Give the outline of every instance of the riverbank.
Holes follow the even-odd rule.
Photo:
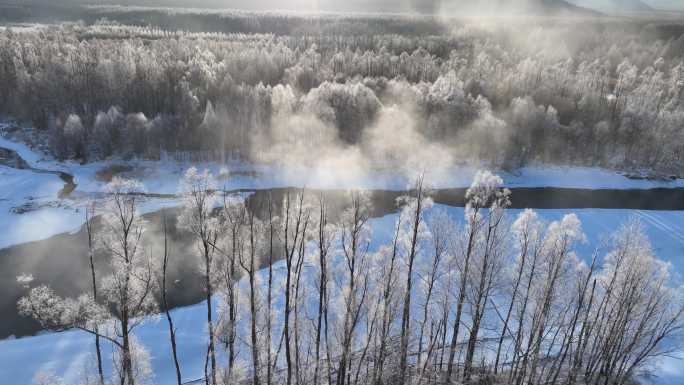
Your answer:
[[[83,223],[83,207],[89,199],[97,200],[110,177],[117,176],[139,179],[149,194],[141,206],[141,212],[147,213],[177,204],[174,195],[178,190],[183,173],[191,166],[210,170],[218,176],[220,188],[227,190],[258,190],[288,187],[303,187],[323,189],[340,189],[359,188],[399,192],[409,188],[416,176],[403,174],[395,170],[375,169],[353,172],[316,165],[306,168],[248,164],[243,162],[213,163],[113,159],[83,164],[71,161],[59,162],[41,151],[41,147],[33,142],[34,147],[2,135],[8,123],[0,123],[0,147],[11,151],[22,159],[25,168],[21,169],[0,165],[0,227],[8,230],[0,234],[0,248],[26,242],[44,239],[57,234],[76,231]],[[571,207],[620,208],[619,190],[644,189],[675,189],[684,187],[684,179],[666,180],[636,179],[611,170],[587,167],[539,165],[519,169],[514,172],[497,171],[509,188],[552,188],[604,190],[603,204],[594,206],[584,204],[582,195],[569,190],[559,195],[549,194],[535,198],[535,202],[549,202],[550,206],[561,195],[576,202]],[[487,165],[455,165],[425,171],[425,179],[433,189],[466,189],[478,169]],[[638,203],[652,205],[637,208],[666,209],[671,203],[658,197],[648,202]],[[49,169],[49,174],[36,171]]]

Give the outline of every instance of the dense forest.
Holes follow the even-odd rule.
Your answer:
[[[592,165],[626,169],[640,168],[678,174],[684,153],[684,34],[678,25],[655,22],[602,19],[545,21],[537,19],[507,23],[394,16],[313,16],[239,13],[183,12],[97,8],[88,15],[100,17],[94,22],[5,27],[0,32],[0,113],[33,124],[39,138],[60,159],[72,158],[86,161],[114,156],[160,158],[170,155],[192,154],[205,160],[306,161],[350,150],[365,160],[385,165],[408,155],[442,163],[476,161],[511,169],[533,162]],[[182,26],[186,19],[189,32],[165,26],[168,21]],[[386,137],[407,139],[386,145]],[[124,25],[114,19],[138,25]]]
[[[178,223],[191,234],[206,293],[206,321],[207,341],[203,379],[191,383],[220,384],[339,384],[494,384],[611,385],[628,384],[647,375],[659,359],[676,350],[674,342],[684,327],[682,290],[671,283],[671,266],[656,257],[639,221],[625,223],[591,255],[577,255],[577,246],[587,240],[575,213],[548,223],[531,209],[512,216],[507,209],[512,198],[499,177],[487,171],[477,173],[465,197],[467,202],[462,218],[434,205],[421,177],[411,192],[396,201],[401,210],[390,226],[388,242],[375,246],[368,192],[350,190],[340,211],[326,194],[290,190],[281,201],[267,201],[264,208],[250,207],[239,197],[222,195],[212,174],[191,168],[186,172],[179,192],[183,208]],[[167,271],[184,258],[168,247],[164,220],[162,247],[153,252],[143,246],[149,225],[139,214],[141,183],[116,178],[106,187],[109,196],[105,205],[89,209],[86,224],[92,287],[77,298],[63,298],[48,286],[32,285],[31,277],[17,277],[27,293],[19,302],[20,313],[36,318],[46,329],[79,329],[94,336],[97,354],[83,377],[83,384],[151,384],[150,351],[136,339],[136,329],[160,311],[168,328],[168,345],[153,352],[174,361],[177,384],[182,385],[184,362],[178,355],[189,342],[174,325],[166,297]],[[38,376],[37,384],[53,385],[62,383],[56,377]],[[93,215],[102,215],[103,230],[92,231]],[[94,266],[109,265],[109,273],[98,275]],[[112,371],[103,370],[103,363],[112,362]]]

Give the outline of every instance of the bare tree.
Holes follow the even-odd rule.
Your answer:
[[[293,366],[292,343],[290,321],[293,303],[292,296],[292,292],[293,278],[296,279],[296,267],[294,258],[301,242],[301,237],[304,237],[304,228],[309,216],[308,208],[304,205],[304,192],[292,199],[289,189],[284,199],[282,221],[282,232],[285,262],[287,271],[286,273],[284,315],[283,337],[284,336],[287,377],[287,385],[292,385]]]
[[[95,247],[94,242],[93,219],[95,215],[95,202],[86,206],[85,215],[85,224],[87,232],[88,242],[88,254],[92,283],[92,296],[94,302],[98,302],[97,288],[97,284],[94,261],[94,253]],[[103,370],[99,331],[97,325],[95,325],[95,339],[96,355],[99,380],[100,385],[104,385],[105,380]]]
[[[161,300],[162,310],[165,314],[168,325],[172,356],[174,364],[176,377],[177,381],[177,385],[182,385],[182,379],[180,365],[177,352],[176,331],[170,312],[170,308],[167,295],[167,272],[169,256],[168,249],[168,232],[166,215],[164,215],[162,220],[163,222],[164,246],[160,284]]]
[[[507,334],[512,338],[512,334],[509,329],[509,323],[522,281],[524,271],[527,266],[528,254],[531,248],[531,242],[533,242],[536,234],[532,233],[535,229],[531,228],[527,217],[533,215],[532,211],[528,209],[519,215],[512,227],[513,232],[516,238],[515,245],[519,254],[516,260],[515,275],[513,278],[513,289],[509,300],[509,304],[503,324],[501,333],[499,338],[494,366],[494,374],[498,373],[500,360],[504,339]]]
[[[144,315],[157,311],[157,304],[152,293],[155,288],[153,261],[143,253],[141,240],[144,230],[145,223],[137,212],[137,195],[143,189],[139,182],[114,178],[107,187],[109,198],[104,218],[105,222],[102,244],[111,257],[113,273],[104,280],[105,292],[109,302],[115,306],[115,315],[120,323],[122,373],[121,384],[134,385],[136,380],[132,358],[131,333],[144,319]]]
[[[272,363],[273,359],[272,350],[272,309],[273,287],[273,268],[275,248],[274,242],[276,235],[277,218],[274,218],[273,213],[273,205],[271,193],[269,193],[268,200],[268,227],[269,231],[268,240],[269,244],[268,255],[268,275],[266,308],[266,340],[265,345],[267,361],[267,385],[272,385]]]
[[[503,222],[506,208],[510,205],[509,190],[501,188],[502,182],[501,178],[491,175],[482,175],[479,186],[483,193],[482,198],[489,197],[489,207],[485,216],[484,223],[485,230],[475,241],[475,251],[471,260],[473,276],[473,297],[470,304],[472,318],[464,365],[464,378],[466,382],[470,381],[476,346],[478,342],[480,328],[485,314],[486,307],[490,297],[493,286],[501,271],[506,244],[506,235]],[[468,190],[474,194],[478,193]]]
[[[609,315],[604,318],[602,327],[593,329],[594,333],[600,334],[591,341],[599,345],[590,350],[592,355],[585,370],[588,381],[595,384],[619,384],[630,378],[642,368],[646,360],[668,354],[672,350],[664,342],[667,336],[677,335],[682,329],[684,307],[678,294],[665,287],[669,277],[669,266],[653,257],[650,243],[644,234],[640,222],[632,220],[616,232],[613,238],[613,250],[606,256],[601,277],[599,281],[602,285],[604,300],[601,309]]]
[[[428,364],[436,338],[439,333],[434,331],[434,325],[435,321],[439,323],[439,329],[441,330],[442,323],[446,322],[446,319],[440,319],[436,320],[437,317],[430,317],[431,313],[436,315],[437,311],[431,306],[433,295],[435,294],[437,282],[444,276],[444,259],[448,257],[449,247],[449,243],[454,235],[454,229],[450,218],[445,210],[441,209],[434,212],[430,218],[426,223],[429,231],[429,242],[432,248],[432,257],[427,263],[428,265],[426,270],[421,277],[422,286],[424,291],[423,304],[422,308],[423,312],[419,332],[417,356],[417,362],[416,366],[420,371],[420,375],[422,380],[424,370],[420,367],[423,353],[423,341],[429,320],[431,331],[433,335],[428,341],[428,356],[425,360],[424,365]],[[447,317],[442,314],[443,318]]]
[[[543,245],[544,231],[544,225],[533,210],[526,210],[520,214],[514,223],[512,228],[514,235],[518,240],[518,248],[526,247],[526,250],[518,250],[522,254],[529,255],[527,266],[522,266],[524,276],[523,281],[525,291],[521,298],[521,302],[518,306],[517,312],[517,328],[513,345],[513,352],[511,370],[507,381],[511,382],[516,378],[521,360],[523,340],[528,313],[528,308],[534,288],[533,284],[536,279],[538,271],[538,261],[541,255]],[[522,264],[522,259],[517,262]]]
[[[537,368],[541,358],[539,355],[544,337],[549,327],[549,319],[551,315],[552,306],[557,299],[557,292],[559,288],[559,283],[566,282],[563,278],[570,268],[569,264],[574,262],[572,251],[573,246],[576,241],[584,239],[584,235],[581,231],[581,225],[575,214],[568,214],[561,221],[551,223],[544,238],[542,249],[541,270],[541,278],[537,292],[538,297],[534,300],[535,304],[528,341],[517,376],[516,383],[521,384],[527,375],[528,381],[534,383],[537,373]]]
[[[406,205],[411,207],[411,216],[409,220],[411,225],[411,234],[409,240],[407,259],[407,274],[402,317],[399,366],[399,380],[402,384],[406,382],[406,377],[408,353],[410,334],[410,313],[414,264],[418,250],[419,234],[420,227],[423,222],[423,212],[426,204],[423,187],[423,174],[418,179],[415,186],[415,201],[407,200]]]
[[[470,275],[471,261],[478,240],[482,235],[482,231],[486,223],[481,212],[485,208],[489,207],[497,211],[497,208],[506,207],[503,203],[507,201],[508,197],[507,191],[500,188],[502,180],[487,171],[477,173],[470,187],[466,193],[466,204],[465,217],[466,221],[465,238],[459,279],[460,285],[458,292],[456,306],[456,313],[453,323],[453,329],[445,378],[445,382],[451,382],[460,326],[461,322],[463,307],[466,297],[467,284]]]
[[[35,318],[47,327],[60,329],[74,327],[92,334],[110,342],[118,348],[115,352],[115,370],[118,375],[118,382],[122,385],[133,385],[144,376],[149,374],[149,370],[143,369],[147,366],[145,355],[140,353],[142,348],[139,344],[135,346],[132,333],[144,320],[146,315],[157,312],[157,303],[153,294],[157,287],[154,277],[156,262],[142,251],[142,239],[145,223],[138,214],[137,203],[142,187],[138,181],[120,179],[116,177],[106,187],[107,199],[103,216],[103,229],[100,235],[99,243],[108,256],[112,273],[102,279],[102,294],[108,306],[98,305],[90,295],[82,295],[77,300],[60,298],[48,287],[42,286],[31,290],[28,296],[21,299],[18,305],[21,313]],[[113,329],[105,334],[97,327],[111,318],[117,321]],[[135,362],[136,353],[140,360]]]
[[[394,237],[391,248],[387,247],[381,248],[379,252],[380,265],[377,273],[386,278],[382,290],[380,308],[379,306],[382,320],[378,338],[379,341],[375,361],[373,377],[373,385],[379,385],[383,383],[383,378],[385,363],[387,359],[388,347],[392,326],[396,317],[396,307],[398,300],[397,292],[398,274],[399,243],[400,233],[402,226],[403,213],[400,213],[395,225]]]
[[[569,356],[570,350],[575,340],[575,336],[579,331],[581,340],[581,330],[578,330],[578,326],[584,313],[588,312],[592,304],[591,298],[587,302],[587,296],[591,281],[595,279],[595,273],[597,266],[598,249],[593,255],[590,266],[585,270],[581,264],[577,276],[577,281],[573,306],[569,310],[572,315],[568,326],[563,328],[565,334],[559,348],[559,353],[553,360],[552,366],[545,382],[556,384],[562,371],[570,371],[566,366],[566,360]],[[574,348],[579,351],[581,347],[577,346]],[[591,294],[593,298],[593,288]]]
[[[315,363],[313,379],[314,385],[319,385],[319,375],[321,363],[321,348],[322,342],[326,343],[327,350],[328,332],[328,308],[329,304],[328,291],[328,283],[330,278],[328,276],[328,255],[332,246],[335,236],[335,227],[328,222],[328,210],[324,195],[322,192],[319,198],[319,215],[317,225],[317,237],[319,272],[318,304],[316,324],[315,349]]]
[[[194,168],[190,168],[186,171],[179,190],[183,201],[183,211],[179,219],[179,224],[193,235],[200,254],[205,282],[205,286],[207,306],[207,321],[209,337],[207,353],[207,358],[211,366],[205,380],[206,384],[217,385],[217,370],[215,350],[215,339],[212,304],[212,297],[214,290],[215,273],[213,269],[215,264],[216,244],[219,234],[218,219],[212,215],[215,207],[215,195],[216,185],[212,174],[207,170],[201,173]]]
[[[344,300],[344,313],[341,340],[341,354],[337,371],[336,384],[344,385],[348,375],[347,370],[351,370],[351,351],[356,328],[359,322],[363,305],[366,299],[368,288],[368,266],[367,256],[370,243],[370,237],[368,225],[369,213],[369,203],[368,198],[363,192],[353,191],[350,197],[350,208],[345,211],[341,224],[341,245],[345,263],[347,276],[344,280],[346,287],[342,289]]]
[[[228,352],[228,363],[227,370],[230,376],[234,368],[237,357],[236,339],[238,291],[238,269],[245,242],[244,229],[247,211],[243,199],[239,197],[224,198],[221,214],[225,232],[223,241],[228,245],[223,248],[217,248],[225,256],[221,261],[220,275],[222,282],[222,289],[226,290],[227,304],[227,322],[223,317],[222,328],[222,336],[224,345]]]
[[[259,385],[259,372],[261,368],[259,361],[259,350],[260,348],[258,338],[258,293],[256,277],[258,266],[257,256],[261,234],[261,223],[255,218],[253,210],[246,214],[247,221],[248,245],[246,255],[241,255],[239,262],[246,274],[249,282],[249,299],[250,321],[250,344],[252,355],[252,362],[253,370],[252,379],[254,385]]]

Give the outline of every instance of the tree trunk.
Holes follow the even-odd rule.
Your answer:
[[[209,253],[209,245],[205,240],[204,245],[205,278],[207,306],[207,319],[209,339],[208,352],[211,370],[211,385],[217,385],[216,376],[216,367],[214,335],[214,329],[212,317],[212,298],[213,290],[211,280],[211,259]],[[206,379],[207,384],[209,379]]]
[[[401,332],[400,361],[399,381],[402,385],[406,380],[406,376],[408,352],[410,325],[410,312],[413,270],[413,266],[416,254],[419,226],[421,221],[422,207],[422,176],[418,182],[417,187],[416,206],[411,243],[410,252],[408,258],[408,265],[406,287],[403,309]]]
[[[469,232],[468,243],[464,260],[463,271],[461,275],[461,279],[455,317],[447,367],[447,371],[445,377],[445,383],[450,385],[453,372],[453,366],[456,350],[462,312],[465,299],[467,278],[469,270],[469,265],[476,231],[475,224],[473,223]],[[474,215],[476,216],[479,210],[476,207]]]
[[[393,243],[392,255],[390,261],[389,272],[383,294],[383,317],[382,328],[380,338],[380,346],[377,358],[377,367],[374,369],[375,371],[373,382],[374,385],[381,385],[382,381],[384,365],[387,347],[387,341],[389,334],[392,321],[391,316],[391,294],[395,265],[397,254],[398,242],[402,219],[400,214],[399,218],[397,221]]]
[[[97,289],[95,268],[94,267],[94,254],[92,222],[95,208],[94,205],[90,207],[86,207],[86,226],[88,239],[89,259],[92,282],[92,293],[94,302],[97,302],[98,298]],[[99,333],[97,325],[95,328],[95,342],[98,371],[99,384],[104,385],[105,382],[104,377]]]
[[[319,201],[320,207],[319,225],[318,232],[319,254],[320,281],[319,284],[319,296],[317,317],[315,343],[315,358],[314,377],[313,381],[314,385],[319,385],[320,358],[321,336],[323,324],[323,316],[324,306],[327,306],[327,263],[326,256],[327,256],[325,228],[327,224],[327,218],[324,200],[322,196]]]
[[[273,275],[273,264],[274,242],[273,244],[274,236],[274,232],[272,210],[273,205],[272,204],[271,194],[269,193],[268,199],[269,227],[269,251],[268,274],[267,303],[266,332],[267,381],[267,385],[272,385],[272,370],[271,366],[272,356],[271,352],[272,338],[272,297]]]
[[[253,377],[253,385],[259,385],[259,371],[260,367],[259,362],[259,350],[257,336],[257,317],[255,272],[256,268],[255,263],[255,259],[256,247],[254,231],[254,221],[253,212],[250,215],[250,257],[248,273],[249,277],[250,293],[251,330],[251,337],[253,368],[254,372]]]
[[[169,333],[173,359],[176,373],[177,385],[182,385],[182,379],[179,361],[177,354],[177,348],[174,324],[171,316],[167,298],[166,283],[168,259],[167,234],[166,216],[163,217],[164,242],[164,252],[162,270],[162,286],[161,290],[163,310],[167,319],[169,329]]]
[[[498,372],[499,365],[502,346],[505,336],[508,330],[508,326],[519,287],[524,269],[528,250],[528,243],[527,234],[525,234],[525,239],[521,248],[522,253],[521,257],[520,266],[515,281],[513,293],[511,295],[510,303],[507,311],[502,330],[498,343],[496,357],[494,367],[495,376]]]

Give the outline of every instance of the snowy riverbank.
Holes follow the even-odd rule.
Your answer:
[[[191,166],[210,169],[215,175],[219,175],[222,188],[229,190],[246,189],[250,190],[284,187],[304,187],[322,189],[342,189],[353,188],[403,190],[411,186],[413,178],[407,175],[393,174],[391,170],[370,170],[360,173],[314,166],[310,168],[283,168],[276,165],[253,165],[235,162],[227,165],[215,163],[190,163],[170,161],[128,160],[110,160],[81,164],[72,161],[60,162],[24,144],[0,136],[0,147],[13,150],[32,167],[65,172],[72,175],[77,186],[74,199],[58,199],[57,195],[64,185],[57,175],[39,174],[30,170],[22,170],[0,165],[0,227],[8,229],[0,235],[0,248],[19,243],[42,239],[53,235],[78,229],[83,223],[82,207],[85,202],[77,198],[78,193],[90,193],[102,191],[107,182],[98,173],[114,165],[126,166],[129,171],[122,172],[122,176],[140,179],[148,193],[175,194],[184,171]],[[601,189],[628,189],[679,188],[684,187],[684,180],[664,181],[628,178],[617,172],[599,168],[547,166],[533,166],[519,169],[516,173],[498,172],[508,187],[547,187]],[[458,166],[425,173],[426,179],[433,188],[463,188],[469,185],[478,168],[474,166]],[[140,208],[145,213],[176,204],[172,198],[147,198]]]

